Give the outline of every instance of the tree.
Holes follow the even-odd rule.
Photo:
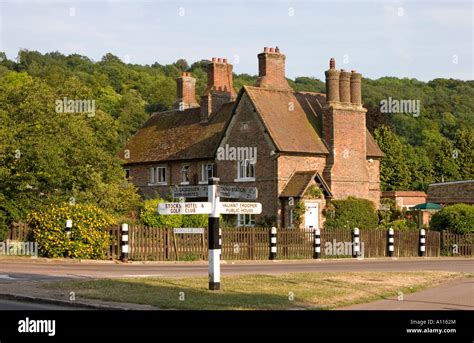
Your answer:
[[[380,164],[381,182],[381,186],[382,190],[403,190],[407,189],[411,182],[409,170],[405,158],[405,148],[396,135],[386,126],[381,126],[375,130],[375,138],[379,146],[385,155],[382,159]]]

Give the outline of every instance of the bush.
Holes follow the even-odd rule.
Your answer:
[[[356,227],[362,229],[373,229],[378,227],[378,215],[373,204],[370,200],[351,197],[346,198],[348,199],[340,200],[333,200],[326,211],[326,220],[324,226],[327,229],[337,229],[344,228],[351,229]]]
[[[391,228],[395,230],[404,230],[417,229],[417,225],[416,224],[413,220],[407,219],[398,219],[393,221],[388,224],[388,228]]]
[[[182,227],[193,228],[207,228],[208,226],[208,215],[206,214],[198,214],[196,215],[183,215],[182,218]]]
[[[431,229],[439,231],[443,230],[447,230],[453,233],[463,234],[464,233],[474,232],[474,206],[465,204],[456,204],[445,207],[433,215],[430,224]]]
[[[94,205],[84,204],[68,205],[70,204],[63,204],[59,205],[50,205],[39,211],[31,212],[28,216],[28,220],[33,229],[33,234],[38,246],[39,253],[43,256],[56,258],[65,256],[74,258],[97,259],[103,258],[108,247],[110,238],[106,229],[114,224],[114,219],[99,208]],[[73,225],[71,231],[71,238],[68,237],[65,230],[65,224],[68,219],[72,220]]]

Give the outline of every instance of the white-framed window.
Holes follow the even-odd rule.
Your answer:
[[[189,184],[189,165],[183,165],[181,168],[181,184]]]
[[[237,217],[237,225],[240,227],[251,227],[255,226],[255,215],[253,214],[238,214]]]
[[[255,160],[253,159],[244,159],[246,160],[241,160],[237,161],[237,181],[255,181]]]
[[[151,167],[149,170],[149,184],[156,185],[165,185],[167,184],[166,173],[166,167],[162,166],[158,166],[160,167]]]
[[[202,164],[201,167],[201,174],[200,183],[206,183],[207,185],[209,178],[210,178],[215,176],[214,171],[214,164],[210,163],[206,164]]]

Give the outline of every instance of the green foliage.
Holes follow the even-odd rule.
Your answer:
[[[42,256],[55,258],[58,257],[67,257],[87,259],[99,259],[104,258],[106,251],[109,246],[109,241],[110,237],[107,231],[108,228],[115,223],[114,219],[96,206],[87,204],[69,205],[67,202],[59,205],[54,205],[44,206],[43,209],[31,212],[28,217],[28,221],[33,228],[33,234],[38,245],[39,252]],[[66,233],[65,228],[67,220],[72,220],[73,224],[70,239]]]
[[[178,228],[182,227],[195,228],[208,228],[208,215],[204,214],[192,215],[162,215],[158,214],[157,209],[159,203],[168,202],[163,199],[149,199],[143,201],[139,216],[141,222],[148,227],[157,228]]]
[[[388,227],[391,228],[393,228],[395,230],[405,230],[416,229],[417,227],[416,223],[412,220],[403,218],[401,219],[397,219],[389,223]]]
[[[303,200],[298,200],[295,204],[293,210],[293,219],[295,227],[299,227],[301,224],[303,220],[306,209],[306,208],[305,204]]]
[[[181,215],[162,215],[158,214],[157,209],[159,203],[167,202],[163,199],[151,199],[143,201],[143,207],[140,212],[140,220],[147,226],[155,228],[177,228],[181,227],[183,219]]]
[[[316,185],[311,185],[305,192],[304,196],[307,198],[312,199],[316,199],[320,198],[323,194],[321,189]]]
[[[341,200],[332,200],[330,206],[332,214],[328,214],[324,226],[327,229],[339,229],[343,228],[352,229],[356,227],[360,229],[375,229],[378,225],[378,217],[373,203],[366,199],[361,199],[353,197],[348,197],[347,199]]]
[[[208,215],[206,214],[199,214],[195,215],[182,215],[182,227],[193,228],[207,228],[208,226]]]
[[[461,234],[465,233],[474,232],[474,205],[462,204],[457,204],[453,205],[447,206],[436,213],[432,217],[430,223],[430,228],[437,231],[446,230],[455,233]]]

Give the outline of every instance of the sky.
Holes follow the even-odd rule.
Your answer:
[[[66,54],[78,53],[96,61],[109,52],[132,64],[172,63],[182,57],[190,63],[214,57],[227,58],[234,66],[234,73],[258,74],[257,54],[265,47],[278,47],[286,56],[286,76],[292,79],[299,76],[315,77],[322,80],[330,58],[335,57],[338,69],[355,70],[372,79],[386,76],[407,77],[426,81],[436,78],[474,79],[474,1],[431,0],[427,1],[323,1],[233,0],[209,1],[203,0],[185,1],[119,0],[65,1],[0,0],[0,51],[4,51],[9,59],[15,59],[19,49],[37,50],[43,53],[57,51]]]

